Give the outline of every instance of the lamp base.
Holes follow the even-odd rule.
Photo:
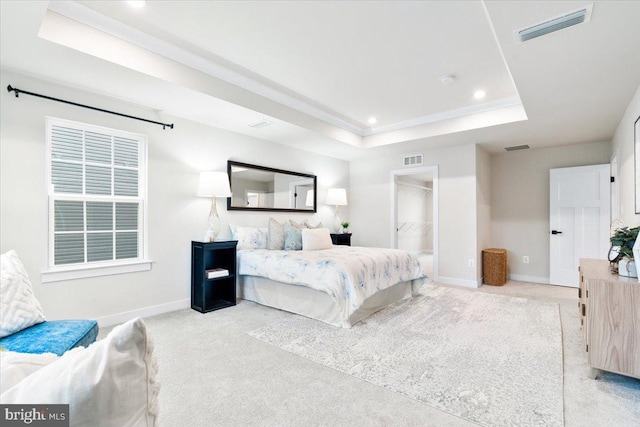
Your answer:
[[[220,231],[220,219],[218,215],[215,196],[212,196],[212,202],[210,212],[208,220],[209,228],[206,232],[205,237],[205,241],[210,242],[214,242]]]
[[[214,230],[207,230],[205,236],[204,241],[207,242],[211,242],[215,241],[216,237],[216,234]]]
[[[333,232],[336,233],[341,233],[342,231],[342,222],[339,216],[337,214],[334,219],[333,226]]]

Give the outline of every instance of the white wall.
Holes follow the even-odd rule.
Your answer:
[[[204,238],[211,199],[196,197],[199,170],[225,170],[228,159],[318,175],[319,214],[272,214],[277,218],[309,219],[312,223],[332,218],[332,208],[322,205],[327,187],[349,187],[349,167],[348,162],[163,115],[162,121],[175,123],[175,130],[163,130],[159,126],[24,95],[18,99],[4,89],[0,93],[0,248],[2,252],[15,248],[25,265],[34,285],[35,293],[49,319],[70,318],[98,318],[147,308],[149,313],[187,306],[190,298],[190,241]],[[149,142],[149,255],[154,263],[151,271],[61,282],[42,284],[39,275],[47,266],[47,199],[45,169],[45,115],[146,134]],[[4,71],[0,75],[0,86],[4,88],[9,84],[22,89],[156,120],[152,111],[108,98]],[[226,212],[226,203],[218,203],[223,226],[230,222],[240,225],[266,226],[270,213],[252,212]],[[347,218],[349,206],[340,209]],[[119,322],[123,316],[107,318]]]
[[[491,155],[491,244],[495,247],[507,249],[509,270],[511,277],[517,280],[545,283],[549,282],[549,192],[550,188],[549,170],[553,168],[570,167],[609,163],[611,144],[607,142],[598,142],[544,149],[535,149],[495,154]],[[521,262],[524,255],[531,257],[529,265]]]
[[[350,199],[352,243],[356,245],[379,247],[391,247],[391,171],[402,169],[402,155],[409,153],[424,153],[424,166],[437,165],[439,178],[439,223],[438,272],[440,281],[462,285],[475,286],[478,278],[476,267],[468,267],[468,259],[477,259],[476,226],[476,150],[474,145],[470,145],[433,149],[420,149],[420,143],[414,143],[402,149],[374,149],[365,157],[351,162],[350,179]]]
[[[476,196],[477,210],[476,214],[477,228],[477,266],[476,264],[477,277],[482,277],[482,250],[491,247],[491,157],[485,150],[476,145]]]
[[[634,123],[640,116],[640,86],[628,107],[615,133],[612,141],[613,147],[613,155],[617,155],[619,167],[618,172],[618,178],[620,202],[619,207],[620,217],[625,225],[632,227],[640,225],[640,214],[635,214],[635,190],[634,167]]]

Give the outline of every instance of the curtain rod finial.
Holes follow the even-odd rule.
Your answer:
[[[19,96],[19,90],[15,88],[14,88],[10,85],[7,86],[7,91],[9,92],[14,91],[15,93],[15,97],[18,98]]]

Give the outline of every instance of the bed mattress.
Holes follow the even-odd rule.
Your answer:
[[[331,249],[315,251],[240,250],[238,254],[240,281],[244,298],[264,304],[316,318],[337,326],[349,327],[365,313],[369,314],[391,302],[411,295],[411,290],[418,288],[427,280],[416,256],[403,250],[341,246],[335,246]],[[268,283],[257,278],[269,279]]]

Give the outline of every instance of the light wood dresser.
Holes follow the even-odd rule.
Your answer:
[[[592,259],[580,259],[580,268],[579,309],[591,378],[597,378],[600,369],[640,379],[640,284],[636,278],[629,278],[610,273],[609,261]]]

